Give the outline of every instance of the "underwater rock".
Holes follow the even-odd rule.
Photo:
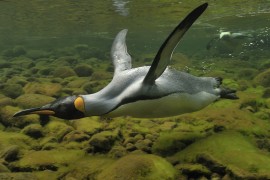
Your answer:
[[[176,127],[177,127],[177,123],[175,122],[169,122],[167,121],[165,122],[161,125],[159,127],[162,132],[167,131],[169,131]]]
[[[2,179],[1,176],[2,173],[10,172],[10,171],[4,164],[0,163],[0,179]],[[9,176],[8,178],[10,178]]]
[[[22,133],[27,135],[35,139],[37,139],[43,137],[43,133],[42,126],[39,124],[31,124],[25,127],[24,128],[22,131]]]
[[[226,174],[230,174],[231,179],[270,179],[270,157],[264,152],[260,150],[245,136],[237,132],[231,131],[225,131],[220,133],[212,135],[206,138],[199,140],[188,146],[188,147],[169,158],[175,161],[192,163],[196,162],[203,165],[208,168],[211,172],[219,174],[221,176],[225,176]]]
[[[103,131],[99,133],[93,135],[90,140],[89,143],[93,148],[93,152],[96,153],[105,153],[109,151],[112,147],[114,144],[114,143],[118,136],[118,133],[109,131]]]
[[[77,75],[73,69],[67,66],[62,66],[64,67],[59,67],[54,70],[53,76],[56,77],[65,78],[73,76],[77,76]]]
[[[61,167],[66,168],[67,164],[72,164],[84,156],[86,154],[81,150],[73,150],[59,149],[61,150],[54,149],[56,150],[42,151],[27,151],[22,158],[17,161],[16,161],[11,164],[12,168],[17,170],[18,171],[43,171],[47,170],[52,171],[58,171],[56,170],[63,168]]]
[[[11,84],[21,84],[19,85],[23,86],[28,83],[27,82],[27,81],[25,77],[17,76],[13,76],[12,78],[8,79],[6,83]]]
[[[93,74],[94,70],[93,69],[90,65],[86,64],[77,64],[79,65],[75,66],[74,70],[79,77],[89,77]]]
[[[143,139],[145,140],[139,140],[134,144],[136,148],[136,149],[149,153],[151,152],[151,147],[153,143],[152,141],[148,139]]]
[[[52,118],[51,118],[52,120],[46,125],[44,130],[46,134],[49,134],[53,136],[57,139],[58,142],[61,142],[62,141],[64,136],[70,132],[74,130],[74,128],[59,120],[55,120]]]
[[[270,69],[268,69],[260,73],[253,79],[253,83],[256,85],[260,85],[264,87],[270,87]]]
[[[263,96],[261,97],[266,98],[270,98],[270,87],[268,88],[266,88],[263,93]]]
[[[35,82],[30,82],[26,84],[23,89],[26,95],[27,94],[40,94],[49,96],[53,96],[56,97],[60,95],[62,88],[62,86],[60,84],[56,83],[45,82],[41,83]]]
[[[10,146],[1,151],[1,154],[0,158],[1,158],[8,162],[14,161],[18,159],[19,151],[20,151],[20,147],[17,145],[13,145],[11,146]]]
[[[207,179],[209,179],[211,175],[211,171],[203,165],[199,164],[180,163],[175,166],[175,168],[179,170],[181,173],[182,174],[186,176],[190,179],[197,179],[201,177],[207,177]]]
[[[72,163],[74,165],[72,169],[68,172],[63,174],[63,179],[68,180],[87,180],[85,179],[93,180],[97,180],[97,176],[101,171],[105,169],[112,164],[115,160],[106,156],[91,156],[87,155],[77,161]]]
[[[19,84],[5,84],[3,89],[2,91],[4,95],[9,97],[12,98],[16,98],[22,94],[23,94],[23,87]]]
[[[203,132],[202,134],[194,132],[164,132],[160,134],[160,135],[154,143],[152,149],[153,153],[154,153],[158,154],[162,156],[166,156],[171,155],[183,149],[192,143],[196,141],[195,140],[202,138],[204,136]]]
[[[40,75],[46,76],[51,75],[53,74],[54,70],[54,68],[50,67],[42,67],[44,68],[37,69],[37,73]]]
[[[69,82],[67,85],[68,88],[81,88],[85,83],[89,82],[89,79],[80,78],[76,78],[78,79],[75,79]]]
[[[12,61],[12,66],[15,67],[23,68],[23,70],[28,69],[35,66],[35,65],[32,59],[25,57],[16,57],[18,58],[13,58]]]
[[[7,105],[11,106],[15,104],[14,103],[13,99],[10,98],[5,96],[1,97],[3,96],[0,96],[0,108],[5,106],[9,106]]]
[[[63,141],[72,142],[72,141],[76,142],[80,142],[84,141],[89,140],[90,136],[83,132],[76,130],[74,131],[72,131],[67,134],[63,137]]]
[[[10,68],[12,64],[9,62],[0,62],[0,67],[1,69],[6,68]]]
[[[126,155],[127,153],[126,147],[125,149],[123,146],[117,145],[113,147],[108,154],[109,154],[110,157],[115,158],[120,158]]]
[[[241,68],[238,72],[238,78],[243,79],[245,79],[250,80],[254,78],[257,72],[257,70],[252,68]]]
[[[72,122],[73,127],[77,130],[80,131],[84,132],[89,135],[92,135],[98,132],[103,128],[103,124],[100,122],[98,118],[94,117],[89,117],[80,119],[77,120]]]
[[[175,179],[176,175],[176,171],[170,163],[169,163],[164,159],[160,157],[154,155],[140,154],[131,154],[121,158],[102,171],[97,177],[97,179],[115,180],[138,179],[147,179],[166,180]]]
[[[20,111],[20,108],[11,106],[6,106],[0,109],[0,121],[4,126],[9,127],[15,127],[22,128],[30,124],[35,123],[39,123],[39,120],[38,115],[32,115],[19,117],[13,118],[13,116],[16,112]]]
[[[15,100],[18,105],[19,106],[26,109],[28,108],[39,107],[49,103],[55,100],[55,98],[49,96],[38,94],[24,94],[20,96]]]

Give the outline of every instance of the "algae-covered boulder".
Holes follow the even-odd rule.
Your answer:
[[[97,177],[97,179],[102,180],[102,179],[111,180],[119,180],[134,179],[157,180],[168,180],[175,179],[176,175],[176,171],[170,163],[169,163],[164,159],[160,157],[154,155],[142,154],[131,154],[121,158],[101,172]]]
[[[12,167],[21,170],[27,169],[32,171],[33,170],[50,170],[55,171],[62,167],[66,167],[68,163],[69,164],[76,162],[76,161],[84,156],[84,152],[80,150],[66,150],[62,149],[60,150],[40,151],[29,151],[18,161],[12,163]]]
[[[56,99],[49,96],[38,94],[25,94],[20,96],[15,100],[18,105],[23,108],[28,108],[39,107],[49,103],[55,100]]]
[[[41,83],[35,82],[30,82],[26,84],[23,89],[26,95],[27,94],[41,94],[49,96],[55,96],[55,97],[60,95],[62,87],[60,84],[56,83],[45,82]]]
[[[52,119],[45,127],[44,131],[47,135],[55,137],[57,140],[58,141],[62,141],[64,136],[70,132],[74,130],[74,128],[73,127],[68,125],[64,122],[59,120],[55,120],[52,118],[50,119]]]
[[[49,57],[50,54],[48,52],[41,50],[31,50],[27,51],[27,52],[26,56],[30,58],[35,60],[41,58]]]
[[[36,139],[42,137],[43,135],[42,126],[39,124],[31,124],[27,126],[22,130],[22,134],[23,133],[31,137]]]
[[[0,109],[0,121],[3,125],[7,127],[10,126],[22,128],[27,125],[33,123],[39,123],[39,120],[38,115],[34,115],[22,116],[14,118],[13,115],[17,112],[21,110],[20,108],[11,106],[6,106]]]
[[[93,69],[90,65],[84,64],[77,64],[79,65],[75,66],[74,70],[79,77],[90,77],[92,74],[94,70]]]
[[[12,98],[16,98],[22,94],[23,94],[23,87],[19,84],[5,84],[3,89],[2,91],[4,95],[9,97]]]
[[[0,151],[0,158],[3,159],[8,162],[14,161],[18,159],[18,155],[20,150],[20,147],[17,145],[10,145],[12,146],[8,146],[4,149]]]
[[[197,141],[183,150],[177,153],[169,159],[173,161],[177,161],[181,162],[192,163],[196,162],[203,165],[213,172],[223,175],[228,171],[232,179],[248,179],[256,177],[256,179],[270,179],[270,156],[268,152],[267,153],[260,150],[246,137],[236,132],[231,131],[227,131],[217,134],[215,134],[204,139]]]
[[[65,174],[64,179],[81,179],[79,180],[86,179],[97,179],[97,175],[103,170],[105,169],[112,164],[116,160],[107,157],[105,156],[92,156],[86,155],[88,156],[85,156],[81,159],[77,161],[72,163],[73,165],[73,167],[69,172]]]
[[[80,88],[81,87],[88,82],[89,82],[89,79],[80,78],[76,78],[78,79],[75,79],[69,82],[67,85],[68,88]]]
[[[259,85],[266,87],[270,87],[270,69],[268,69],[258,74],[253,80],[254,84]]]
[[[187,146],[192,143],[196,140],[204,136],[204,134],[197,133],[191,132],[164,132],[163,134],[162,132],[153,145],[152,149],[153,153],[160,154],[158,155],[166,156],[171,155],[183,149]]]
[[[14,100],[8,97],[4,96],[0,96],[0,108],[6,106],[10,105],[10,106],[14,105]]]
[[[73,124],[74,128],[80,131],[84,132],[89,135],[93,135],[94,134],[102,129],[103,125],[98,119],[97,117],[89,117],[85,118],[79,119],[75,121],[73,121]]]
[[[109,151],[112,147],[114,143],[118,136],[118,132],[107,131],[103,131],[103,132],[98,133],[92,136],[89,142],[89,143],[93,148],[93,152],[98,152],[105,153]]]
[[[77,75],[73,69],[67,66],[62,66],[64,67],[59,67],[54,70],[53,76],[56,77],[65,78],[73,76],[76,76]]]

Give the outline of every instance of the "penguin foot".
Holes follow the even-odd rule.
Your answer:
[[[236,90],[234,90],[227,88],[221,88],[220,97],[226,99],[239,99],[239,97],[237,97],[236,92]]]

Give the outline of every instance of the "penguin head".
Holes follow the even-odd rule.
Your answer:
[[[60,118],[69,120],[72,119],[77,119],[85,117],[85,107],[83,98],[80,96],[69,96],[53,101],[53,102],[46,105],[40,107],[23,110],[18,112],[13,115],[13,117],[16,117],[30,114],[47,115],[51,115]]]

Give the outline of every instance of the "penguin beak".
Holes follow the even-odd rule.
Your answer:
[[[14,114],[13,117],[16,117],[26,115],[32,114],[47,115],[54,115],[55,113],[54,111],[50,109],[46,109],[42,107],[37,107],[39,108],[33,108],[20,111]]]
[[[84,101],[82,97],[78,96],[69,96],[57,100],[50,103],[41,107],[33,108],[20,111],[14,114],[13,117],[15,117],[27,115],[31,114],[46,115],[50,115],[64,119],[70,120],[71,119],[77,119],[85,117]]]

